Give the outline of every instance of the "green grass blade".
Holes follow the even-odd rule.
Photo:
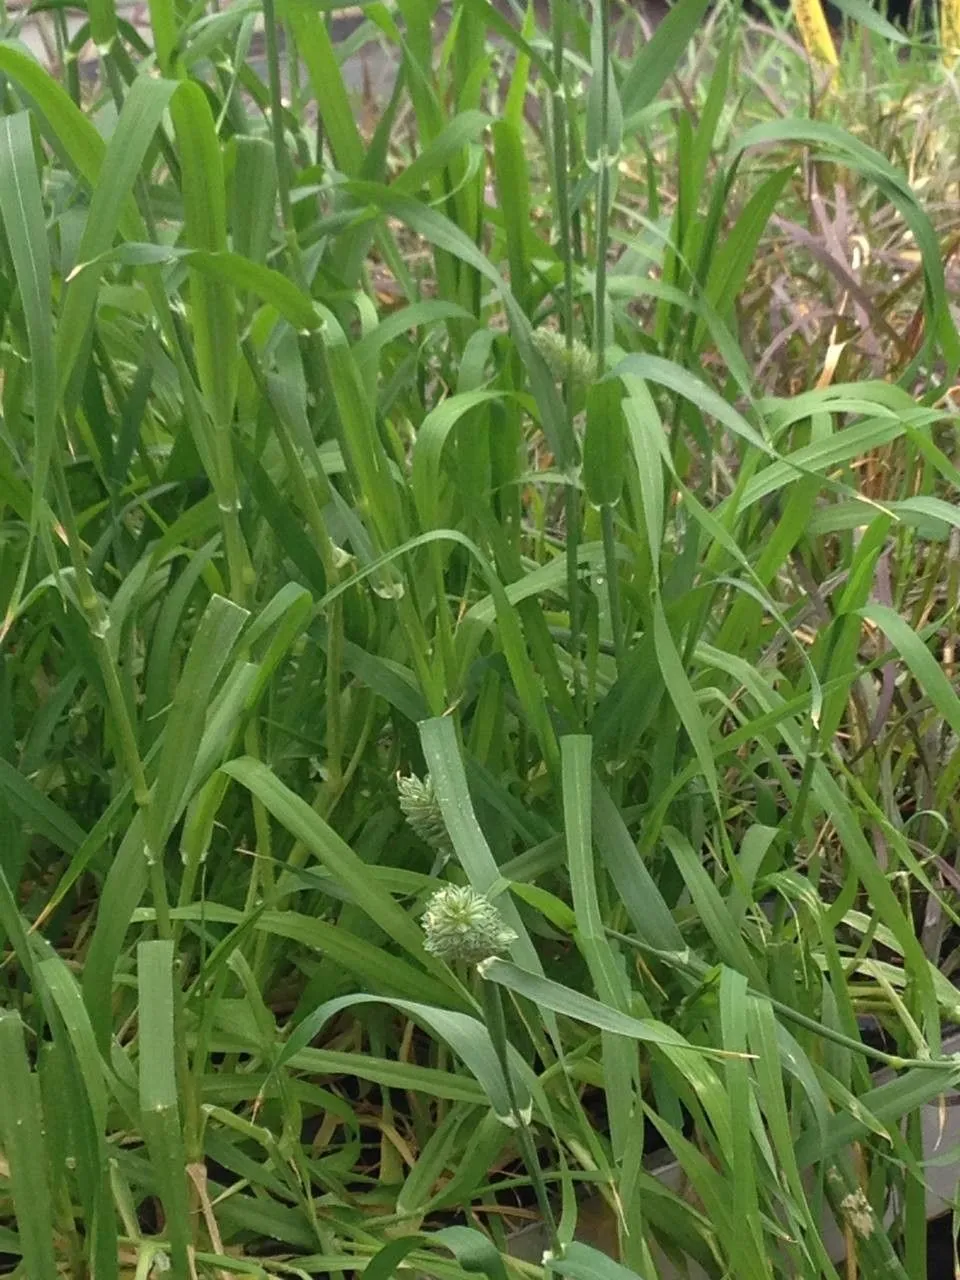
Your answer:
[[[46,1166],[46,1154],[37,1078],[29,1068],[20,1016],[14,1012],[0,1013],[0,1063],[4,1084],[0,1094],[0,1127],[5,1155],[9,1164],[11,1186],[17,1217],[19,1243],[26,1273],[34,1280],[56,1280],[58,1272],[54,1250],[55,1229],[50,1189]]]
[[[595,991],[601,1002],[626,1014],[630,1008],[630,996],[622,967],[605,933],[597,891],[592,836],[592,739],[583,735],[564,737],[561,741],[563,803],[568,862],[578,945],[583,953]],[[603,1039],[603,1059],[606,1082],[607,1107],[615,1160],[621,1162],[625,1156],[628,1142],[637,1139],[634,1096],[635,1054],[628,1040],[605,1033]]]
[[[465,1014],[402,1000],[389,1000],[390,1004],[427,1026],[456,1052],[483,1088],[495,1112],[506,1125],[512,1126],[514,1113],[497,1054],[486,1027],[478,1020]],[[341,997],[327,1002],[304,1019],[284,1044],[274,1064],[275,1071],[290,1061],[310,1043],[338,1011],[359,1004],[382,1003],[384,998],[365,994],[356,994]],[[528,1113],[532,1105],[529,1072],[512,1046],[507,1046],[515,1094],[521,1113]]]
[[[247,612],[222,597],[215,596],[207,606],[194,639],[178,685],[177,693],[166,724],[153,793],[146,820],[149,857],[160,856],[171,828],[186,803],[185,790],[193,772],[214,688],[248,616]]]
[[[827,1253],[818,1223],[813,1219],[802,1182],[796,1158],[786,1094],[783,1083],[774,1015],[768,1002],[751,997],[748,1002],[748,1042],[754,1054],[758,1096],[786,1183],[792,1197],[790,1210],[802,1227],[805,1246],[825,1275],[836,1275]]]
[[[662,828],[662,838],[669,850],[683,878],[701,924],[710,936],[722,961],[747,977],[754,986],[763,988],[765,983],[749,950],[724,900],[700,859],[684,836],[673,827],[666,825]]]
[[[634,58],[620,90],[623,112],[628,122],[651,104],[670,75],[707,10],[708,0],[680,0],[665,17],[650,40],[642,47]]]
[[[742,1266],[744,1274],[770,1275],[770,1266],[764,1255],[757,1183],[758,1168],[754,1153],[751,1113],[752,1100],[747,1053],[746,1004],[747,998],[747,982],[744,976],[724,967],[720,982],[720,1014],[723,1044],[731,1055],[724,1067],[725,1080],[730,1106],[733,1149],[729,1154],[732,1178],[735,1218],[743,1227],[743,1235],[737,1238],[739,1258],[738,1271]]]
[[[102,57],[109,56],[118,35],[118,20],[114,0],[88,0],[88,10],[90,29],[90,36]]]
[[[186,243],[192,249],[214,253],[228,250],[225,187],[222,158],[209,105],[200,85],[184,81],[170,104],[181,159]],[[236,303],[233,289],[227,283],[195,273],[192,284],[193,331],[198,372],[209,413],[217,427],[224,430],[233,418],[239,362]]]
[[[530,218],[530,188],[527,162],[523,147],[520,125],[510,120],[501,120],[493,125],[494,169],[499,206],[503,213],[511,289],[522,309],[528,311],[527,294],[530,277],[528,242],[528,230]]]
[[[445,400],[427,414],[419,428],[413,455],[411,483],[421,525],[424,530],[438,527],[441,522],[441,465],[444,446],[461,419],[477,406],[500,400],[503,393],[489,390],[476,390],[455,395]]]
[[[625,377],[633,375],[670,389],[716,419],[726,428],[766,455],[775,456],[774,451],[761,434],[732,406],[720,395],[694,374],[677,363],[652,355],[628,355],[612,370],[615,374]]]
[[[920,638],[898,612],[890,608],[876,603],[859,610],[860,616],[880,627],[890,641],[897,649],[923,691],[933,704],[938,714],[956,733],[960,733],[960,699],[943,669]]]
[[[162,118],[177,87],[177,82],[144,76],[136,81],[128,94],[104,156],[77,251],[77,269],[102,254],[112,246],[124,213],[130,213],[133,188]],[[71,278],[65,292],[57,334],[57,369],[61,396],[71,377],[76,362],[86,342],[88,326],[94,314],[99,281],[94,273],[82,272]]]
[[[69,1040],[69,1049],[77,1070],[66,1069],[69,1097],[63,1101],[71,1108],[70,1124],[77,1136],[75,1143],[79,1189],[88,1215],[86,1226],[93,1269],[105,1277],[117,1277],[119,1266],[116,1215],[110,1183],[110,1159],[105,1137],[108,1121],[107,1079],[115,1096],[121,1093],[121,1086],[101,1058],[78,984],[58,956],[42,962],[37,970],[55,1003]],[[66,1045],[56,1046],[66,1052]]]
[[[191,1233],[185,1169],[186,1163],[179,1110],[175,1058],[176,1036],[174,1006],[173,946],[167,941],[142,942],[138,948],[139,1036],[139,1089],[141,1120],[165,1215],[165,1235],[170,1245],[170,1269],[176,1280],[189,1280],[192,1271],[189,1256]]]
[[[322,320],[318,310],[304,292],[279,271],[252,261],[235,253],[185,249],[181,247],[128,242],[100,255],[78,269],[73,279],[79,280],[89,278],[95,282],[103,268],[113,263],[133,266],[156,267],[164,265],[182,263],[197,272],[214,285],[234,288],[273,306],[284,319],[306,333],[321,329]]]
[[[86,834],[73,818],[4,759],[0,759],[0,788],[7,802],[16,814],[66,853],[72,854],[85,842]]]
[[[657,883],[649,871],[608,791],[595,778],[593,793],[593,824],[597,846],[616,890],[638,934],[647,944],[665,952],[683,952],[686,944]]]
[[[521,969],[509,962],[493,958],[481,963],[484,977],[526,997],[533,1002],[564,1016],[574,1018],[598,1029],[677,1052],[691,1055],[718,1056],[715,1050],[692,1045],[669,1027],[652,1019],[640,1019],[624,1014],[561,984]]]
[[[350,182],[345,188],[359,200],[372,204],[384,212],[401,220],[435,246],[453,255],[475,270],[498,290],[508,315],[515,343],[529,375],[532,390],[541,415],[541,424],[561,467],[569,466],[576,454],[576,443],[567,424],[556,387],[542,358],[533,346],[530,323],[513,294],[491,262],[463,231],[437,211],[414,200],[372,183]]]
[[[224,772],[238,781],[255,795],[274,816],[299,840],[307,846],[327,869],[354,897],[367,913],[396,943],[439,976],[450,982],[447,968],[434,961],[424,950],[421,930],[404,910],[383,890],[374,886],[365,863],[340,838],[307,803],[288,788],[262,763],[251,758],[241,758],[223,765]]]
[[[702,773],[719,810],[720,806],[718,778],[707,726],[684,668],[666,618],[661,600],[658,595],[653,602],[654,647],[663,680],[674,706],[694,749]]]
[[[571,1280],[645,1280],[645,1277],[613,1260],[598,1250],[575,1240],[565,1250],[562,1259],[552,1259],[548,1264],[547,1270],[549,1274],[571,1277]]]
[[[364,149],[333,44],[322,15],[306,0],[285,0],[281,5],[281,18],[291,31],[305,63],[314,97],[338,168],[349,177],[359,176],[363,165]]]
[[[153,38],[153,43],[159,67],[163,76],[168,77],[174,72],[173,62],[179,39],[179,24],[177,12],[176,0],[148,0],[148,7]]]
[[[451,1226],[436,1232],[434,1237],[453,1253],[465,1272],[482,1274],[489,1280],[507,1280],[507,1270],[501,1257],[488,1238],[479,1231],[473,1228],[459,1226]]]
[[[497,894],[497,888],[505,885],[498,866],[475,815],[453,723],[447,716],[424,721],[420,726],[420,735],[426,761],[437,799],[454,848],[470,882],[477,891],[493,898],[506,923],[518,935],[510,950],[516,959],[542,973],[539,957],[512,898],[506,893]]]
[[[436,979],[384,950],[382,946],[353,935],[339,923],[333,924],[292,911],[267,911],[257,921],[256,928],[265,933],[303,943],[311,949],[330,958],[338,968],[355,975],[365,986],[385,994],[424,999],[445,1004],[449,999],[449,989]]]
[[[29,113],[23,112],[4,116],[0,124],[0,212],[17,279],[20,300],[29,337],[33,391],[35,443],[33,461],[31,527],[37,529],[53,452],[56,447],[56,362],[53,338],[51,271],[46,226]]]
[[[39,972],[59,1011],[69,1035],[81,1074],[94,1121],[100,1132],[106,1126],[108,1101],[104,1078],[104,1065],[97,1048],[92,1029],[75,980],[58,957],[40,963]]]
[[[277,166],[274,149],[266,139],[240,136],[234,139],[233,165],[231,174],[232,214],[231,223],[234,249],[237,255],[264,266],[276,223]]]

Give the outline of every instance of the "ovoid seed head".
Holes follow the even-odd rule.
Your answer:
[[[426,938],[425,949],[445,961],[459,961],[475,963],[506,952],[518,936],[506,925],[494,904],[470,886],[446,885],[431,897],[421,922]]]

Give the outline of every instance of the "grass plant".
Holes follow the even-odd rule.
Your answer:
[[[846,27],[829,89],[784,24],[680,0],[653,32],[613,4],[368,3],[343,44],[330,6],[297,0],[215,5],[149,0],[150,40],[109,0],[52,9],[64,66],[44,68],[19,40],[24,10],[3,16],[0,139],[0,1247],[7,1269],[24,1278],[328,1276],[617,1280],[673,1275],[916,1279],[925,1274],[925,1153],[919,1116],[960,1080],[943,1038],[957,1021],[958,575],[955,85],[934,48],[870,15]],[[428,948],[419,918],[442,885],[469,886],[497,907],[507,949],[476,967]],[[387,48],[396,82],[374,116],[349,88],[356,50]],[[541,1263],[510,1256],[509,1237],[539,1216],[553,1220],[553,1248]],[[678,1181],[658,1181],[646,1158],[661,1147],[678,1163]],[[606,1254],[579,1238],[600,1205]],[[827,1248],[829,1221],[845,1240],[845,1262]]]

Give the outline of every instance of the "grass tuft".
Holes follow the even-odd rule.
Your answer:
[[[659,24],[612,4],[404,0],[349,11],[292,0],[203,8],[150,0],[148,21],[98,0],[76,30],[56,11],[61,66],[44,66],[22,41],[34,13],[5,10],[0,51],[0,1002],[0,1252],[19,1277],[394,1276],[609,1280],[687,1274],[916,1280],[926,1269],[927,1148],[922,1117],[957,1088],[960,712],[956,643],[958,590],[956,101],[947,8],[939,44],[847,1],[842,33],[791,20],[679,0]],[[365,92],[376,66],[389,86],[382,101]]]

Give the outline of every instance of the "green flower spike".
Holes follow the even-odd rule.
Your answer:
[[[532,336],[534,345],[544,360],[555,380],[563,382],[569,376],[574,386],[581,388],[591,382],[596,370],[596,359],[586,344],[576,337],[568,351],[565,336],[558,331],[541,327],[535,330]]]
[[[470,886],[446,885],[431,897],[421,922],[426,937],[425,946],[427,951],[448,962],[461,961],[474,964],[507,951],[518,935],[506,925],[494,904]]]
[[[452,854],[453,848],[435,792],[432,780],[429,774],[422,780],[412,773],[409,777],[398,776],[397,785],[400,808],[409,826],[421,839],[445,859]]]

